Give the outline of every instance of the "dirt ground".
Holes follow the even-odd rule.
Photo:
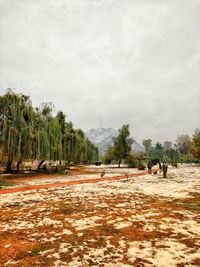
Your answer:
[[[36,177],[15,180],[16,186],[39,185],[45,183],[51,183],[91,178],[96,179],[100,177],[102,170],[105,170],[105,180],[97,183],[87,183],[48,188],[44,189],[0,195],[0,266],[53,266],[58,267],[65,266],[74,267],[99,266],[112,267],[117,266],[154,267],[181,267],[200,266],[200,168],[184,166],[177,168],[169,168],[168,179],[163,179],[161,174],[146,175],[114,181],[107,181],[106,178],[118,175],[124,175],[139,172],[133,169],[98,167],[91,166],[86,169],[76,169],[66,176]]]

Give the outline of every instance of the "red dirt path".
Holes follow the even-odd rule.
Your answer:
[[[21,187],[13,188],[9,188],[0,190],[0,194],[6,194],[11,193],[22,192],[32,190],[43,189],[55,187],[71,185],[75,185],[85,183],[95,183],[105,181],[109,181],[118,180],[122,179],[135,177],[140,176],[147,174],[148,174],[148,171],[143,171],[145,172],[131,174],[118,176],[112,177],[103,178],[95,179],[91,179],[75,181],[71,181],[59,183],[49,184],[38,185]],[[155,172],[158,170],[154,169],[153,172]]]

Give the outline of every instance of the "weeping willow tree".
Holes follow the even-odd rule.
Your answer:
[[[72,122],[66,122],[66,118],[65,114],[61,111],[59,111],[56,117],[58,121],[60,126],[61,136],[61,140],[62,150],[60,163],[61,165],[61,161],[67,162],[68,164],[73,161],[74,157],[75,149],[74,147],[76,143],[75,136],[74,138],[75,132]]]
[[[75,129],[73,136],[73,152],[72,157],[73,161],[75,164],[80,163],[90,163],[94,161],[98,160],[98,150],[85,136],[82,130],[80,129],[76,130]]]
[[[0,133],[0,144],[3,156],[6,161],[6,168],[8,172],[11,168],[13,160],[17,162],[17,168],[18,168],[23,159],[28,159],[32,157],[32,152],[31,148],[33,133],[34,130],[32,126],[33,110],[30,99],[26,96],[21,94],[16,94],[9,90],[5,95],[0,98]]]
[[[84,162],[85,158],[84,160],[84,150],[85,136],[82,130],[80,129],[76,130],[75,129],[74,138],[74,148],[73,159],[75,164],[79,163]]]
[[[69,166],[70,162],[72,162],[74,157],[73,155],[75,150],[74,148],[75,140],[74,141],[75,130],[74,130],[72,122],[65,122],[65,130],[63,136],[63,160],[67,162]]]
[[[68,162],[75,163],[73,164],[83,163],[85,159],[84,158],[84,149],[85,137],[83,131],[79,129],[77,130],[73,129],[70,129],[70,125],[68,129],[69,131],[67,134],[68,140],[66,149],[68,152]]]
[[[94,145],[90,140],[86,138],[84,144],[84,162],[89,163],[93,162],[98,160],[98,148],[94,146]]]
[[[6,162],[6,170],[10,171],[13,162],[17,162],[17,169],[19,169],[20,164],[22,161],[35,160],[40,160],[38,167],[39,169],[45,160],[55,160],[75,163],[90,162],[98,158],[98,150],[90,141],[86,139],[82,129],[74,130],[72,122],[67,122],[64,114],[61,110],[55,117],[52,115],[53,107],[53,103],[43,103],[40,108],[33,108],[29,97],[22,94],[15,94],[13,91],[9,90],[6,94],[0,97],[0,160]]]
[[[66,161],[68,164],[71,163],[77,164],[80,163],[89,163],[98,159],[98,150],[85,136],[84,132],[80,129],[75,129],[73,128],[73,124],[70,122],[66,122],[65,119],[65,115],[60,111],[56,116],[59,122],[61,128],[62,138],[62,160]]]
[[[34,126],[35,130],[33,146],[34,155],[35,155],[34,159],[36,159],[40,160],[38,167],[39,168],[41,167],[43,162],[46,160],[61,160],[62,156],[62,137],[61,128],[59,122],[57,118],[52,116],[53,105],[49,102],[50,103],[43,103],[40,108],[39,110],[37,107],[35,114],[35,124]]]

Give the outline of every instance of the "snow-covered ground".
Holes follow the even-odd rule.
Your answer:
[[[191,196],[191,193],[200,192],[200,168],[196,167],[187,167],[186,166],[177,168],[169,167],[168,174],[168,178],[163,178],[161,172],[156,175],[147,175],[138,177],[133,179],[133,183],[134,183],[136,187],[146,194],[163,196],[168,197],[176,198],[187,197]]]
[[[114,181],[106,181],[101,182],[66,186],[10,194],[0,195],[0,266],[72,266],[76,267],[91,266],[107,267],[118,266],[156,267],[199,266],[200,240],[199,209],[200,168],[183,166],[177,169],[169,167],[168,178],[164,179],[160,173]],[[120,169],[113,171],[118,175],[128,169]],[[107,175],[113,175],[111,168],[106,170]],[[94,178],[99,173],[88,175]],[[89,177],[84,174],[84,179]]]
[[[104,172],[103,178],[113,177],[116,176],[123,175],[125,176],[131,174],[144,172],[142,171],[138,171],[137,169],[125,168],[126,167],[118,168],[116,167],[117,165],[111,168],[105,165],[100,166],[96,166],[92,165],[88,166],[84,169],[91,172],[91,174],[80,174],[76,175],[76,174],[57,175],[53,175],[50,177],[45,178],[45,176],[36,178],[37,177],[24,178],[26,179],[22,178],[20,183],[20,178],[17,179],[18,181],[14,187],[28,186],[44,184],[50,184],[67,182],[72,181],[95,179],[99,179],[103,177],[101,177],[102,172]],[[72,170],[73,173],[73,167],[71,170]]]

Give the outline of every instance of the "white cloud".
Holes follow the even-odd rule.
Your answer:
[[[199,74],[200,68],[200,2],[196,0],[173,0],[168,1],[148,0],[141,1],[137,0],[56,0],[0,0],[0,33],[1,37],[0,50],[0,88],[3,92],[7,87],[16,88],[18,92],[22,92],[31,96],[35,106],[44,101],[53,101],[57,109],[63,110],[76,126],[85,129],[101,126],[119,128],[122,123],[130,123],[136,139],[141,140],[149,136],[155,140],[175,139],[178,133],[192,133],[195,128],[200,126],[199,112],[200,82]]]

